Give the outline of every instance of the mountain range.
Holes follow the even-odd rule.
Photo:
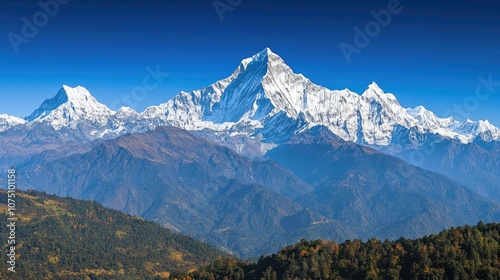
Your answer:
[[[487,121],[458,121],[452,118],[440,118],[423,107],[403,108],[393,94],[386,93],[375,83],[370,84],[364,93],[358,94],[348,90],[331,90],[315,84],[301,74],[297,74],[276,54],[267,48],[253,56],[243,60],[229,77],[200,90],[180,93],[165,103],[150,107],[140,113],[125,107],[115,111],[100,103],[84,88],[63,86],[53,98],[47,100],[25,119],[0,114],[0,167],[18,166],[23,177],[23,187],[46,191],[60,195],[96,200],[109,207],[147,218],[173,230],[207,240],[223,249],[248,257],[274,251],[301,238],[328,238],[338,240],[361,237],[397,238],[402,235],[413,237],[432,233],[453,225],[499,220],[500,183],[500,130]]]
[[[47,100],[29,116],[23,119],[6,115],[0,115],[0,137],[4,143],[0,150],[0,167],[7,161],[12,164],[48,149],[59,149],[62,157],[82,149],[82,144],[98,139],[109,139],[128,133],[142,133],[164,125],[174,126],[191,131],[201,137],[228,147],[245,156],[256,158],[264,156],[267,151],[287,141],[296,134],[318,125],[324,126],[344,140],[371,147],[404,159],[414,165],[441,173],[496,201],[500,201],[499,180],[500,130],[487,121],[457,121],[451,117],[441,118],[421,106],[414,108],[403,108],[393,94],[386,93],[375,83],[370,84],[364,93],[360,95],[349,90],[330,90],[315,84],[301,74],[295,74],[278,55],[267,48],[257,54],[243,60],[232,75],[205,88],[189,92],[182,92],[170,100],[157,106],[151,106],[141,114],[126,106],[115,112],[99,102],[83,87],[70,88],[64,85],[56,96]],[[484,164],[472,164],[460,158],[475,158],[479,153]]]
[[[35,160],[28,160],[17,167],[25,188],[41,190],[61,196],[68,196],[97,201],[108,207],[146,218],[174,231],[205,240],[221,249],[245,258],[273,252],[302,238],[314,239],[321,238],[337,240],[377,237],[384,238],[415,237],[435,232],[451,226],[479,221],[495,221],[500,219],[500,205],[477,194],[442,175],[420,169],[392,156],[340,139],[324,127],[317,127],[294,136],[290,141],[270,151],[267,160],[252,160],[242,156],[230,149],[207,141],[179,128],[165,126],[140,134],[128,134],[117,138],[95,142],[93,148],[88,152],[50,161],[42,164]],[[44,156],[52,158],[47,152]]]
[[[130,108],[124,107],[117,111],[113,111],[99,102],[83,87],[71,88],[65,85],[54,97],[43,102],[41,106],[29,116],[22,119],[6,115],[0,115],[0,131],[4,132],[19,126],[32,127],[41,123],[46,124],[57,130],[64,128],[81,129],[84,135],[90,139],[108,138],[130,132],[144,132],[160,125],[170,125],[189,130],[199,130],[208,129],[219,132],[228,132],[254,137],[261,134],[266,143],[281,143],[289,139],[295,132],[319,125],[325,126],[342,139],[362,144],[382,146],[418,146],[424,144],[425,140],[434,135],[466,144],[479,139],[488,142],[500,140],[500,130],[486,120],[476,122],[469,120],[459,122],[451,117],[440,118],[422,106],[414,108],[403,108],[393,94],[385,93],[374,81],[361,96],[349,90],[330,90],[315,84],[301,74],[297,74],[277,55],[267,48],[261,52],[243,61],[232,75],[205,88],[190,92],[182,92],[165,103],[147,108],[144,112],[138,113]]]

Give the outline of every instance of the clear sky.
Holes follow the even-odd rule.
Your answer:
[[[492,0],[465,1],[461,0],[402,0],[397,8],[393,6],[397,0],[378,1],[332,0],[287,1],[239,0],[139,0],[135,1],[101,0],[1,0],[0,6],[0,112],[22,117],[27,116],[46,99],[52,97],[63,84],[85,86],[98,100],[112,108],[129,103],[139,112],[148,106],[164,102],[180,91],[198,89],[230,75],[242,60],[268,47],[281,56],[297,73],[301,73],[316,83],[332,89],[350,89],[361,94],[372,81],[376,81],[385,91],[394,93],[404,107],[424,106],[441,116],[454,115],[460,119],[467,114],[472,119],[487,119],[500,127],[500,2]],[[149,84],[145,98],[121,101],[121,96],[131,96],[151,70],[147,67],[169,73],[168,77],[158,77],[158,83]],[[378,12],[382,10],[392,10],[391,19],[377,29],[372,11]],[[371,42],[355,42],[356,27],[364,31],[368,23]],[[347,60],[340,46],[343,42],[358,49]],[[474,94],[480,85],[479,76],[493,81],[489,87],[480,88],[481,95]],[[39,3],[58,3],[56,8],[52,4],[46,13]],[[466,103],[465,108],[453,107]],[[28,28],[33,23],[36,30]]]

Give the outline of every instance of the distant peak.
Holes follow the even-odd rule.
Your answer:
[[[8,123],[12,123],[21,124],[26,122],[23,119],[13,116],[6,114],[0,114],[0,126],[3,124]]]
[[[128,107],[122,107],[116,112],[116,116],[120,118],[133,117],[139,117],[140,115],[139,113],[132,108]]]
[[[30,122],[35,120],[44,118],[52,112],[62,106],[68,109],[89,112],[93,111],[108,112],[112,112],[104,105],[99,103],[90,93],[87,89],[81,86],[73,87],[63,85],[56,95],[52,98],[45,100],[38,109],[34,111],[31,115],[25,118],[26,121]]]
[[[119,112],[136,112],[133,108],[125,106],[121,107],[118,111]]]
[[[495,130],[495,127],[487,120],[479,120],[478,123],[478,129],[480,132],[491,131]]]
[[[420,105],[421,106],[414,107],[416,108],[411,108],[407,109],[407,111],[411,116],[416,117],[422,115],[427,111],[425,107]]]

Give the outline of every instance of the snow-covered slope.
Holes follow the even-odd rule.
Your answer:
[[[241,138],[253,139],[250,143],[261,143],[256,149],[263,152],[270,147],[288,140],[295,134],[309,128],[319,125],[326,127],[344,140],[372,146],[408,146],[417,147],[426,140],[438,138],[453,139],[468,143],[478,138],[487,141],[500,141],[500,130],[487,121],[474,122],[469,120],[462,122],[450,118],[440,118],[423,107],[403,108],[393,94],[385,93],[374,81],[361,95],[349,90],[331,90],[315,84],[301,74],[297,74],[276,54],[267,48],[259,53],[242,61],[238,67],[229,77],[202,89],[189,92],[181,92],[166,103],[150,107],[140,114],[130,108],[123,108],[115,112],[99,102],[83,87],[72,88],[65,85],[52,99],[46,100],[40,107],[24,120],[4,115],[0,116],[0,133],[16,126],[41,124],[50,126],[57,130],[64,128],[74,130],[90,139],[115,137],[129,132],[136,133],[151,130],[161,125],[169,125],[198,132],[210,140],[229,143],[237,150],[244,150]]]
[[[16,126],[22,125],[26,123],[26,121],[20,118],[12,116],[5,114],[1,114],[0,117],[0,132],[2,132],[10,129]]]
[[[456,139],[466,144],[478,137],[487,141],[496,141],[500,139],[500,130],[486,121],[474,122],[459,122],[451,118],[439,118],[433,113],[420,106],[414,109],[403,108],[393,94],[385,93],[376,83],[372,83],[362,95],[347,90],[330,90],[315,84],[301,74],[295,74],[283,60],[268,48],[252,57],[242,61],[237,70],[229,77],[206,88],[191,92],[182,92],[166,103],[148,108],[142,115],[149,123],[150,128],[160,124],[177,126],[189,130],[201,130],[207,128],[221,133],[228,132],[232,135],[241,134],[255,136],[262,134],[265,142],[278,142],[286,140],[297,132],[318,125],[323,125],[345,140],[366,144],[380,146],[409,142],[415,146],[419,145],[418,141],[421,137],[408,138],[408,133],[399,133],[404,129],[423,134],[436,134],[444,138]],[[407,139],[394,139],[395,133]]]
[[[64,85],[56,95],[55,97],[45,100],[40,107],[29,116],[24,119],[29,122],[41,122],[48,123],[57,130],[59,130],[64,127],[75,129],[79,124],[84,123],[97,127],[106,125],[110,119],[115,113],[106,106],[100,103],[84,88],[80,86],[73,88]]]

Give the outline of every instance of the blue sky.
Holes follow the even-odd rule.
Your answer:
[[[460,1],[402,0],[386,26],[372,32],[373,37],[347,60],[340,47],[341,42],[355,47],[356,26],[362,30],[374,20],[373,11],[387,10],[391,1],[326,1],[320,0],[300,1],[218,0],[219,5],[235,5],[219,16],[212,0],[161,0],[129,1],[59,0],[58,11],[44,23],[43,10],[38,1],[29,0],[21,1],[3,0],[0,5],[0,70],[0,112],[22,117],[27,116],[46,99],[54,96],[62,84],[86,86],[98,100],[113,108],[128,103],[140,112],[147,106],[164,102],[180,91],[198,89],[230,75],[242,60],[268,47],[281,56],[297,73],[301,73],[316,83],[332,89],[348,88],[360,94],[374,80],[386,91],[394,93],[404,107],[424,106],[442,116],[453,115],[458,118],[487,119],[500,126],[500,17],[500,1]],[[148,74],[148,67],[170,73],[147,92],[144,98],[130,102],[121,101],[123,96],[130,96]],[[13,36],[23,37],[23,17],[33,24],[34,15],[40,27],[17,45],[17,53],[11,42]],[[474,94],[481,83],[479,77],[493,80],[493,86],[480,88],[481,98]],[[44,3],[57,3],[52,0],[40,0]]]

